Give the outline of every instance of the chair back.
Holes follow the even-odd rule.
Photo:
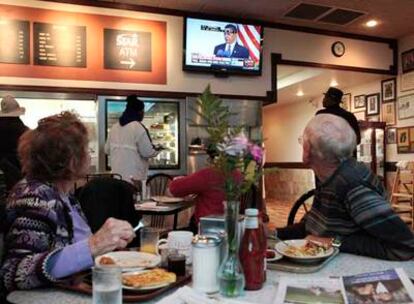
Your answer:
[[[149,177],[146,183],[147,187],[150,187],[151,195],[155,195],[159,196],[161,195],[165,195],[166,192],[168,187],[169,182],[172,180],[172,176],[162,173],[158,173],[160,174],[151,175],[153,176]]]
[[[0,170],[3,171],[4,181],[6,189],[6,192],[8,192],[12,189],[15,184],[23,178],[23,176],[20,169],[13,164],[8,160],[6,158],[2,158],[0,161]]]
[[[107,218],[112,217],[119,219],[128,221],[132,226],[136,226],[140,218],[137,214],[134,207],[136,190],[134,186],[123,180],[115,178],[105,177],[98,177],[92,179],[83,186],[77,193],[82,209],[87,219],[92,232],[95,232],[103,225]]]
[[[86,182],[87,182],[95,178],[100,178],[104,177],[109,178],[122,179],[122,176],[120,174],[116,173],[96,173],[92,174],[87,174],[85,178],[86,178]]]
[[[309,211],[307,205],[304,203],[315,194],[315,189],[313,189],[305,193],[300,197],[297,200],[293,205],[289,213],[287,223],[288,226],[294,224],[296,215],[297,215],[300,208],[303,207],[305,215]]]

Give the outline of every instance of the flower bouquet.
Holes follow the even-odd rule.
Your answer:
[[[212,94],[208,85],[204,92],[197,100],[197,108],[193,109],[205,120],[207,126],[206,130],[209,135],[210,144],[208,149],[214,149],[216,153],[211,165],[224,177],[224,181],[223,190],[226,198],[225,205],[225,225],[227,236],[228,248],[227,257],[223,260],[218,273],[221,294],[230,297],[237,297],[243,292],[244,286],[244,279],[243,272],[238,257],[238,233],[237,224],[239,212],[240,199],[241,195],[249,191],[261,175],[263,152],[262,148],[256,143],[249,140],[243,131],[243,125],[237,126],[229,126],[229,119],[232,114],[219,98]]]

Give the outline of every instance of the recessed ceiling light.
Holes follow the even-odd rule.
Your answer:
[[[338,84],[336,80],[332,80],[330,83],[330,87],[334,87],[338,86]]]
[[[296,96],[304,96],[304,94],[302,90],[299,90],[296,94]]]
[[[373,19],[371,21],[370,19],[367,23],[366,21],[366,26],[369,27],[374,27],[378,25],[378,21],[377,21]]]

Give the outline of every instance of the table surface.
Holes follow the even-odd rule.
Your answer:
[[[336,257],[327,265],[318,272],[306,274],[299,274],[270,270],[267,271],[267,280],[263,288],[258,291],[250,291],[238,299],[255,303],[272,303],[276,295],[277,283],[282,276],[299,277],[303,278],[316,277],[336,276],[353,275],[361,273],[385,270],[399,267],[403,268],[410,278],[414,279],[414,261],[399,262],[387,261],[343,253],[341,253]],[[34,303],[53,304],[58,302],[62,304],[82,304],[91,303],[91,296],[52,288],[42,289],[26,291],[15,291],[9,294],[8,299],[10,302],[18,304],[30,304]],[[145,302],[149,304],[155,303],[161,299],[165,294],[153,300]]]
[[[140,205],[139,203],[135,204],[135,210],[139,213],[143,214],[156,215],[158,214],[163,215],[168,215],[173,214],[191,207],[195,204],[194,201],[183,201],[185,202],[176,203],[164,204],[158,203],[157,206],[153,207],[149,207]]]

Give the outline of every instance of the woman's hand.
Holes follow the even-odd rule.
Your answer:
[[[89,238],[89,244],[91,251],[93,257],[121,248],[125,248],[130,241],[136,236],[131,225],[126,221],[120,220],[113,218],[108,218],[105,222],[103,226],[94,234]]]

